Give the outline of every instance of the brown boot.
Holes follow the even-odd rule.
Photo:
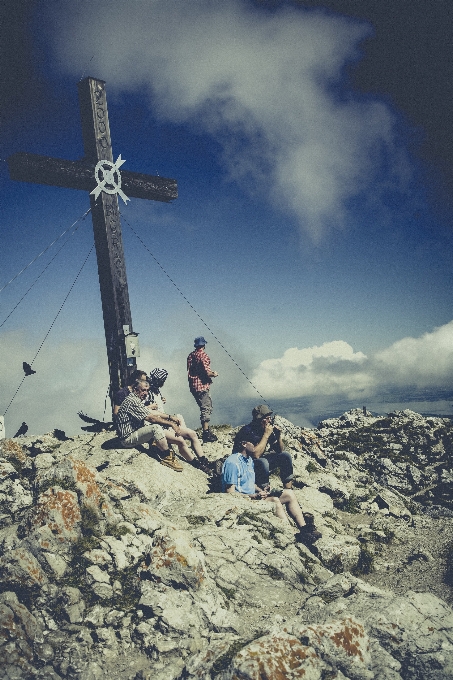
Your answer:
[[[166,466],[177,472],[183,472],[183,467],[180,462],[176,459],[175,455],[172,449],[169,449],[167,457],[161,457],[160,460],[161,464]]]
[[[309,547],[322,537],[322,534],[314,528],[310,528],[305,526],[300,529],[300,532],[296,536],[296,541],[304,544]]]
[[[314,526],[314,515],[311,513],[303,513],[303,515],[305,522],[306,526],[309,527],[313,528]]]
[[[314,521],[314,515],[311,513],[302,513],[305,521],[305,526],[301,528],[296,540],[303,543],[308,546],[313,545],[318,539],[322,538],[322,534],[316,528]]]

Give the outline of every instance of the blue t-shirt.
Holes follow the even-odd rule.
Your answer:
[[[236,491],[246,494],[255,494],[255,476],[253,459],[249,457],[245,457],[239,453],[233,453],[227,458],[222,467],[222,491],[226,492],[226,487],[234,485]]]

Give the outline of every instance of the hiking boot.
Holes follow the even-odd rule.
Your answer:
[[[217,436],[209,429],[208,430],[204,430],[202,434],[202,439],[203,443],[207,443],[214,442],[218,440]]]
[[[323,537],[322,536],[321,532],[317,531],[313,524],[312,528],[309,526],[305,526],[301,528],[299,533],[296,536],[296,540],[302,543],[308,547],[312,546],[316,541]]]
[[[208,460],[204,455],[203,457],[197,458],[196,458],[192,461],[191,462],[192,466],[208,475],[212,475],[212,470],[211,465]]]
[[[183,472],[183,467],[180,462],[176,458],[174,452],[170,449],[166,457],[160,457],[160,463],[170,468],[175,471],[179,472]]]
[[[310,528],[314,528],[314,515],[311,513],[303,513],[303,515],[305,522],[306,526]]]

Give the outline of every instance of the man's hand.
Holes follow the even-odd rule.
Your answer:
[[[272,433],[274,429],[273,425],[270,422],[266,423],[264,430],[264,435],[266,435],[268,439]]]
[[[264,499],[268,497],[270,492],[266,491],[259,490],[254,494],[250,496],[250,498],[258,500]]]

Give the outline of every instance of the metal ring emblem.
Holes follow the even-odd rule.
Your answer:
[[[109,194],[119,194],[123,200],[125,204],[130,200],[124,193],[121,188],[121,175],[119,169],[125,161],[122,159],[120,153],[115,164],[107,160],[102,160],[97,163],[95,170],[95,177],[97,184],[94,190],[90,192],[97,199],[102,190],[103,191]]]

